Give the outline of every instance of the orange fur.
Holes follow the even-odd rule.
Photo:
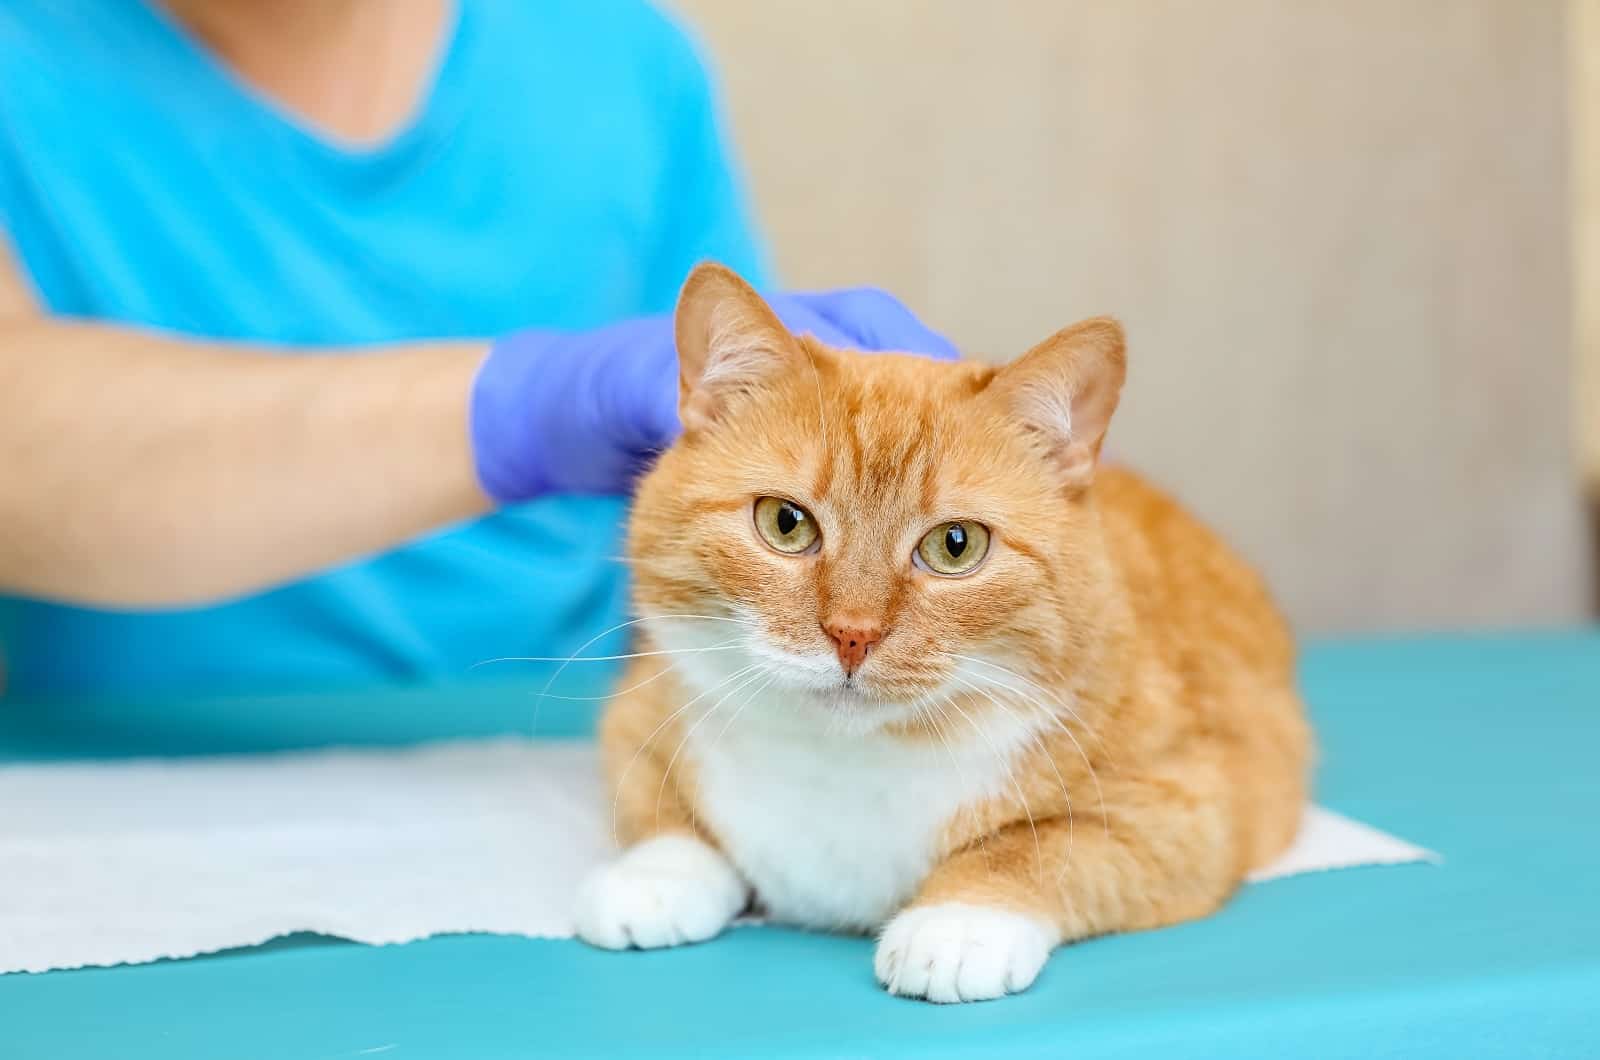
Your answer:
[[[733,621],[648,620],[644,647],[677,646],[758,631],[771,671],[764,694],[825,726],[936,748],[953,727],[980,729],[1016,715],[1039,722],[1031,740],[1009,760],[1009,784],[953,814],[909,906],[953,901],[1020,911],[1053,923],[1064,940],[1170,924],[1213,912],[1248,873],[1290,842],[1306,796],[1310,736],[1293,685],[1291,636],[1256,574],[1187,512],[1132,472],[1094,467],[1122,379],[1122,329],[1110,320],[1091,321],[1060,333],[1009,367],[849,353],[785,333],[757,297],[726,271],[706,266],[691,279],[679,308],[687,433],[641,485],[629,539],[639,609],[645,616],[704,615]],[[602,743],[623,843],[684,831],[725,846],[700,804],[689,729],[720,698],[712,728],[734,724],[738,680],[702,694],[731,671],[716,669],[720,647],[637,659],[602,722]],[[971,575],[942,579],[911,562],[918,540],[930,527],[954,518],[979,520],[993,535],[989,554]],[[782,658],[822,659],[829,645],[821,626],[842,616],[870,619],[888,630],[851,684],[785,670]],[[751,504],[763,494],[791,499],[813,513],[824,535],[815,555],[786,556],[764,546],[751,524]],[[737,371],[707,371],[731,349]],[[699,695],[699,711],[674,712]]]

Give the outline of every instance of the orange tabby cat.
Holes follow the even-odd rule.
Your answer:
[[[1292,682],[1292,639],[1254,572],[1176,504],[1130,473],[1096,467],[1124,377],[1123,331],[1111,319],[1090,320],[1057,333],[1008,367],[846,352],[788,333],[756,293],[725,268],[703,265],[686,283],[676,316],[684,435],[640,487],[629,544],[646,644],[605,715],[601,735],[624,853],[585,883],[578,908],[579,935],[598,946],[652,948],[712,938],[752,902],[771,919],[822,929],[879,932],[874,970],[890,992],[944,1002],[992,998],[1027,988],[1058,943],[1203,917],[1292,839],[1306,794],[1309,734]]]

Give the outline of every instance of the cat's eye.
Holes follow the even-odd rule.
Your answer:
[[[819,539],[820,533],[815,520],[807,510],[791,501],[781,498],[768,496],[759,498],[755,503],[754,520],[758,532],[766,543],[776,550],[786,554],[799,554],[808,551]]]
[[[959,520],[941,524],[928,532],[918,544],[915,555],[919,565],[936,574],[947,576],[961,576],[977,568],[989,549],[990,537],[988,529],[981,524],[970,520]]]

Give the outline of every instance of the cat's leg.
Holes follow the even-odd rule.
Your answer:
[[[1051,950],[1059,944],[1106,933],[1146,929],[1204,916],[1221,906],[1243,875],[1228,796],[1211,769],[1178,769],[1143,779],[1121,779],[1105,784],[1106,814],[1086,813],[1075,824],[1062,817],[1013,824],[952,854],[929,874],[914,900],[882,930],[875,957],[876,978],[892,993],[942,1002],[984,1000],[1026,989],[1042,969]]]
[[[985,898],[975,900],[915,901],[891,920],[880,935],[873,965],[878,982],[892,993],[943,1003],[986,1000],[1020,992],[1032,984],[1061,938],[1059,931],[1043,916]]]
[[[669,719],[669,704],[657,688],[652,696],[625,697],[611,703],[601,727],[601,745],[613,800],[613,819],[622,853],[614,860],[592,871],[580,889],[575,921],[578,936],[593,945],[610,949],[650,949],[708,940],[721,932],[749,904],[750,888],[692,815],[689,770],[681,755],[671,757],[683,734]]]
[[[626,849],[618,859],[591,872],[580,890],[575,926],[579,938],[606,949],[651,949],[703,941],[717,936],[748,904],[749,890],[734,868],[715,847],[687,833],[669,833],[653,837]]]

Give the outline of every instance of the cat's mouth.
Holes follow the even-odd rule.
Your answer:
[[[757,682],[763,690],[754,698],[773,701],[773,707],[788,712],[849,719],[873,727],[890,723],[916,711],[911,704],[932,689],[896,673],[896,666],[885,670],[876,653],[846,670],[832,652],[791,648],[772,638],[755,637],[751,657],[724,663],[732,672],[731,679]],[[708,678],[706,684],[725,688],[730,676],[721,665]],[[746,669],[757,675],[740,677],[739,660],[753,664]],[[719,692],[717,698],[729,693]]]
[[[842,701],[850,704],[870,702],[872,698],[858,670],[856,673],[842,675],[831,693]]]
[[[825,706],[834,707],[848,707],[863,706],[876,701],[860,676],[841,675],[821,682],[815,679],[805,680],[800,690]]]
[[[754,680],[759,689],[753,696],[719,691],[705,700],[714,704],[725,697],[736,711],[748,704],[747,717],[769,714],[793,724],[822,727],[833,733],[868,733],[892,727],[918,716],[918,702],[927,690],[908,687],[891,674],[877,673],[871,665],[847,674],[840,668],[831,669],[819,659],[796,654],[775,658],[769,654],[760,669],[765,676],[739,678],[737,667],[732,680]],[[705,687],[724,688],[731,678],[724,676],[706,681]]]
[[[858,670],[850,674],[842,674],[829,686],[814,690],[813,694],[825,708],[839,712],[845,712],[868,718],[880,717],[888,721],[890,715],[897,716],[905,711],[903,697],[891,694],[881,685]]]

